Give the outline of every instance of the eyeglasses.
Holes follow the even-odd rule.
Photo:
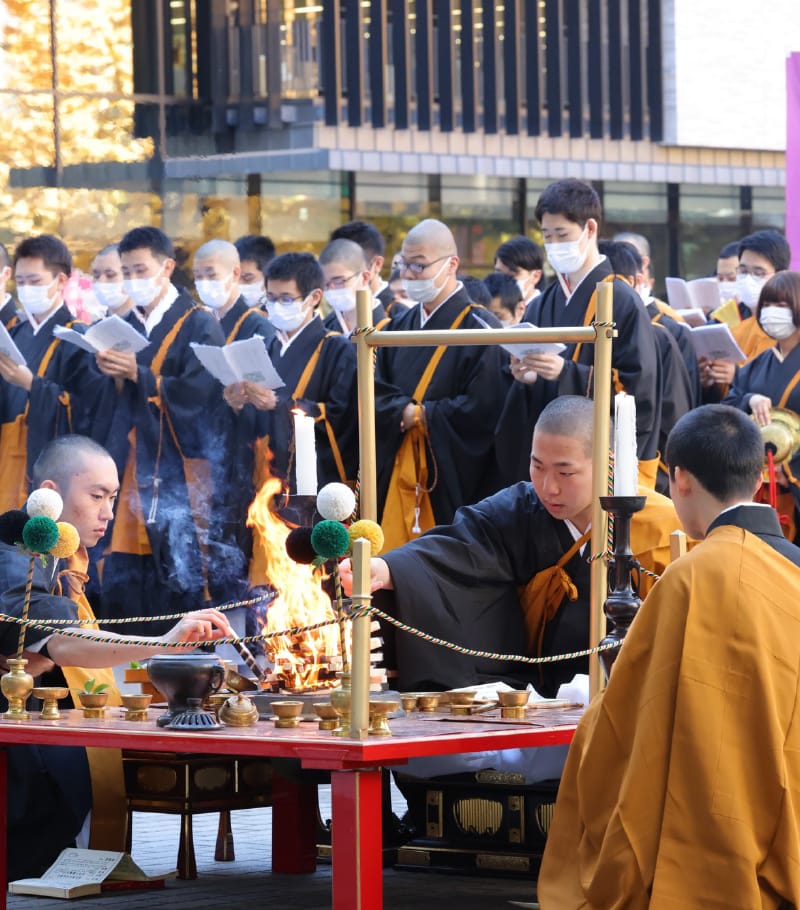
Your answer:
[[[770,277],[776,273],[774,271],[770,271],[761,267],[749,267],[745,265],[738,265],[737,274],[741,276],[751,275],[760,279]]]
[[[399,259],[398,267],[401,272],[409,272],[415,276],[419,276],[426,270],[435,264],[444,260],[452,258],[453,254],[447,254],[431,261],[427,263],[409,262],[403,259]]]
[[[297,301],[305,299],[302,295],[294,297],[287,294],[279,296],[267,293],[266,298],[267,303],[289,305]]]
[[[325,290],[342,289],[346,286],[347,282],[351,280],[360,273],[356,272],[346,277],[334,277],[324,285]]]

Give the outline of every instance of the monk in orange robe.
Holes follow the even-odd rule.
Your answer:
[[[607,689],[594,699],[579,726],[567,760],[538,883],[539,903],[544,910],[679,910],[715,908],[786,908],[800,906],[800,725],[796,708],[800,679],[797,643],[800,633],[800,550],[784,539],[774,510],[751,502],[760,481],[764,447],[757,427],[745,415],[727,406],[709,405],[690,412],[675,425],[666,448],[673,502],[688,534],[704,539],[689,554],[668,567],[643,604],[616,660]]]

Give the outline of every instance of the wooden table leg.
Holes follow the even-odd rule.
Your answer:
[[[332,830],[333,910],[371,910],[382,907],[382,780],[380,768],[355,771],[335,771],[331,772],[332,794]]]
[[[8,815],[7,811],[8,799],[7,766],[7,749],[0,747],[0,910],[6,910],[7,904],[7,889],[8,877],[7,854],[7,833]]]
[[[273,771],[272,790],[272,871],[277,873],[298,874],[312,873],[316,870],[317,798],[317,788],[315,783],[308,782],[302,775],[298,778],[283,777],[276,766]]]

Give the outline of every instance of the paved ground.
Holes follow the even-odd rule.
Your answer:
[[[168,881],[164,891],[142,891],[82,899],[79,905],[91,910],[248,910],[323,910],[331,907],[331,867],[323,866],[312,876],[274,876],[270,874],[271,809],[251,809],[232,813],[236,858],[234,863],[215,862],[213,858],[218,815],[213,814],[194,816],[194,838],[199,878],[194,881]],[[404,872],[388,869],[384,876],[384,907],[388,910],[439,910],[446,902],[463,910],[510,910],[513,901],[528,902],[532,900],[533,887],[530,882],[508,879],[493,879],[424,872]],[[174,816],[136,813],[134,819],[133,857],[147,871],[154,872],[173,867],[177,856],[179,818]],[[8,910],[62,910],[77,903],[36,897],[8,896]],[[320,803],[323,817],[329,818],[329,788],[321,788]],[[402,810],[402,797],[395,795],[395,811]]]

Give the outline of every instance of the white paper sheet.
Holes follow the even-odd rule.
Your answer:
[[[26,365],[25,359],[8,332],[4,325],[0,322],[0,352],[11,359],[16,364],[22,366]]]
[[[504,343],[499,346],[518,359],[523,359],[526,355],[560,354],[566,347],[562,342],[525,342],[523,343]],[[517,324],[507,328],[520,329],[535,329],[539,327],[526,322]],[[494,328],[479,317],[475,316],[484,328]]]
[[[267,354],[265,340],[259,336],[254,336],[248,339],[237,341],[223,347],[192,343],[191,348],[206,369],[225,386],[244,381],[250,381],[269,389],[278,389],[285,385]]]
[[[698,358],[704,357],[710,360],[715,360],[739,363],[745,360],[746,356],[735,340],[727,324],[721,323],[711,323],[691,329],[691,339]]]
[[[64,326],[55,326],[53,330],[54,335],[77,346],[90,353],[95,353],[101,351],[111,351],[127,353],[137,353],[147,347],[149,343],[146,337],[123,319],[116,315],[112,315],[94,324],[83,334]]]

